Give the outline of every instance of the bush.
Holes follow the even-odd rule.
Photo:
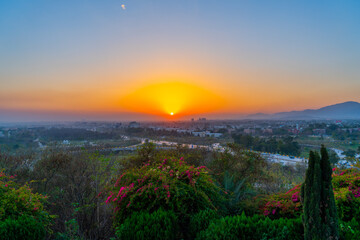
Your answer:
[[[194,239],[198,233],[202,231],[207,229],[211,221],[220,218],[219,213],[218,215],[217,211],[210,209],[205,209],[207,210],[203,210],[196,214],[191,217],[189,225],[189,230],[190,234],[189,234],[192,239]]]
[[[10,240],[8,239],[17,240],[21,240],[25,239],[30,240],[38,240],[45,239],[46,232],[45,228],[42,223],[36,220],[33,216],[23,215],[16,219],[14,218],[8,218],[1,222],[0,223],[0,240]]]
[[[297,185],[285,193],[271,195],[266,198],[260,205],[260,209],[264,216],[268,216],[273,219],[280,218],[297,218],[301,215],[302,211],[302,205],[300,201],[300,189],[301,185]]]
[[[340,239],[343,240],[359,240],[360,238],[360,225],[358,221],[354,218],[351,221],[347,222],[340,222]]]
[[[216,209],[222,201],[221,189],[214,184],[205,167],[200,167],[196,168],[188,165],[181,159],[167,160],[166,159],[160,162],[155,161],[147,163],[143,167],[130,170],[126,172],[118,178],[106,201],[108,203],[112,203],[115,207],[115,225],[119,225],[134,212],[143,211],[152,212],[161,208],[174,211],[177,216],[187,219],[192,215],[204,209]]]
[[[48,213],[44,209],[43,205],[46,201],[47,197],[37,193],[33,193],[28,185],[20,186],[14,182],[15,176],[8,176],[1,172],[0,173],[0,221],[10,217],[18,217],[22,215],[28,215],[33,216],[37,218],[41,221],[48,224],[49,218]]]
[[[356,169],[350,169],[342,170],[335,168],[333,168],[332,182],[337,210],[340,219],[347,222],[354,218],[360,223],[360,171]],[[300,201],[299,193],[301,185],[297,185],[285,193],[270,195],[264,198],[259,203],[258,207],[261,213],[272,218],[279,218],[283,217],[288,218],[298,218],[302,212],[302,205]]]
[[[348,169],[343,171],[335,168],[333,170],[333,180],[334,194],[339,216],[343,221],[350,221],[353,217],[360,223],[360,171],[353,169]]]
[[[170,240],[176,238],[177,228],[178,225],[176,216],[173,211],[165,211],[160,209],[152,213],[144,212],[135,212],[120,225],[117,229],[116,233],[116,237],[119,239],[125,240],[129,239],[134,240],[157,239],[166,239]]]
[[[199,240],[205,239],[210,240],[216,240],[225,239],[230,240],[234,239],[251,240],[264,240],[268,239],[277,240],[284,240],[288,239],[297,240],[303,239],[303,227],[300,219],[285,219],[271,220],[270,218],[258,215],[254,215],[253,217],[246,217],[244,213],[241,215],[231,217],[229,216],[216,220],[212,221],[207,229],[199,233],[196,239]]]
[[[49,227],[51,218],[45,209],[43,205],[46,201],[47,197],[40,194],[36,194],[32,192],[28,185],[20,186],[13,181],[16,176],[8,176],[1,172],[0,173],[0,226],[1,232],[0,237],[6,236],[2,239],[42,239],[45,235],[45,230]],[[15,236],[13,237],[6,238],[7,236]]]

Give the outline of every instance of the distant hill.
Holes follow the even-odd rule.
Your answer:
[[[348,101],[350,102],[346,102],[328,106],[318,109],[309,109],[301,111],[281,112],[273,114],[264,114],[260,113],[249,115],[248,114],[247,118],[252,119],[266,119],[301,120],[324,119],[360,119],[360,103],[352,101]]]

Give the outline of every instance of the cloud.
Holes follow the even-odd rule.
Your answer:
[[[126,9],[125,4],[122,4],[121,7],[124,11]]]

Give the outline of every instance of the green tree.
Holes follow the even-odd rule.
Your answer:
[[[73,154],[54,148],[48,148],[42,153],[41,157],[34,165],[34,169],[32,175],[34,179],[31,184],[35,191],[48,195],[52,202],[47,206],[50,213],[57,216],[52,227],[54,233],[62,233],[66,236],[80,236],[89,239],[108,239],[112,233],[111,226],[110,210],[103,202],[99,195],[104,189],[106,183],[110,181],[113,173],[117,169],[115,165],[116,158],[110,157],[105,158],[96,153],[91,153],[82,152]]]
[[[334,165],[337,164],[340,159],[336,153],[337,152],[331,151],[329,155],[329,159],[330,163]]]
[[[228,144],[227,149],[223,152],[218,152],[214,153],[214,158],[209,166],[215,179],[222,183],[224,179],[225,173],[227,173],[233,177],[233,181],[236,182],[246,179],[246,184],[251,185],[264,181],[269,181],[267,174],[266,176],[265,167],[268,165],[264,158],[261,157],[261,155],[255,152],[247,150],[236,144]]]
[[[126,158],[126,160],[122,162],[123,167],[126,171],[126,169],[130,169],[135,167],[139,167],[143,166],[144,163],[154,160],[158,152],[156,149],[156,145],[154,143],[146,141],[145,143],[141,145],[137,148],[136,155]]]
[[[355,157],[356,153],[356,151],[351,149],[347,149],[349,150],[344,151],[344,155],[345,155],[350,158],[351,158]]]
[[[308,168],[304,184],[302,186],[301,193],[304,211],[303,218],[305,240],[328,239],[339,239],[339,234],[337,214],[332,184],[331,181],[332,168],[331,170],[328,154],[326,148],[322,145],[321,152],[321,158],[317,152],[310,151]]]
[[[321,150],[321,157],[320,166],[322,173],[321,206],[320,204],[321,212],[321,217],[323,225],[323,232],[326,239],[339,239],[339,227],[337,211],[335,201],[332,183],[332,169],[330,165],[328,153],[323,144]]]
[[[318,232],[320,228],[320,218],[319,220],[320,212],[320,206],[319,201],[320,203],[319,190],[320,185],[318,182],[320,174],[319,175],[320,169],[320,158],[318,154],[310,150],[309,158],[308,169],[306,173],[305,181],[301,189],[301,194],[303,202],[304,212],[303,218],[304,230],[304,236],[305,240],[316,239],[321,239],[321,232]]]

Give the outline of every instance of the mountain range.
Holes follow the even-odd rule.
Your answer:
[[[288,120],[305,120],[328,119],[360,119],[360,103],[352,101],[341,103],[328,106],[317,109],[307,109],[302,111],[298,111],[282,112],[271,114],[258,113],[249,115],[245,118],[250,119],[265,119]]]

